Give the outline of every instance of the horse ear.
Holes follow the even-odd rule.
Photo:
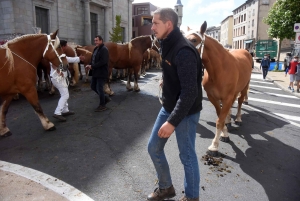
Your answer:
[[[50,34],[51,38],[51,39],[55,39],[57,35],[58,31],[58,28],[55,32]]]
[[[201,25],[200,32],[202,35],[205,33],[207,27],[207,23],[205,20],[204,23]]]

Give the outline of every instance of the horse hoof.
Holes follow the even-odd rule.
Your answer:
[[[242,122],[235,121],[235,124],[239,126],[243,125],[242,124]]]
[[[56,130],[56,127],[54,126],[46,130],[48,131],[52,131]]]
[[[211,151],[209,150],[205,153],[210,156],[215,157],[219,156],[219,152],[217,151]]]
[[[9,131],[7,132],[3,135],[1,135],[1,138],[3,138],[11,136],[13,134]]]
[[[141,90],[139,89],[133,91],[138,92]]]
[[[224,137],[222,136],[218,139],[221,141],[227,143],[231,142],[230,141],[229,137]]]
[[[248,102],[246,101],[244,102],[243,103],[243,104],[248,105]]]
[[[131,89],[127,89],[127,91],[133,91],[132,87]]]
[[[228,128],[231,128],[232,127],[231,123],[228,123],[224,125]]]

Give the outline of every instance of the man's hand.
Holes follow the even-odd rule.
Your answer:
[[[168,122],[165,122],[161,127],[158,132],[158,136],[161,138],[169,138],[173,132],[174,132],[175,128],[173,125]]]
[[[85,56],[81,55],[79,57],[80,61],[84,62],[85,58]]]
[[[89,70],[92,69],[91,65],[86,65],[86,67],[85,68]]]

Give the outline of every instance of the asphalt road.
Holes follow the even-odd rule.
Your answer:
[[[149,71],[146,76],[139,81],[140,92],[126,92],[125,83],[120,81],[112,83],[112,89],[116,92],[108,106],[109,110],[98,113],[94,112],[98,102],[97,96],[90,89],[88,84],[82,83],[76,87],[70,88],[69,108],[77,113],[73,116],[67,117],[67,122],[59,122],[51,116],[57,104],[59,95],[49,96],[45,93],[40,93],[40,101],[43,109],[48,117],[55,125],[57,129],[51,132],[44,131],[37,117],[28,102],[23,98],[12,103],[7,116],[7,124],[13,135],[0,141],[0,160],[34,169],[52,176],[63,181],[81,191],[95,201],[137,201],[146,200],[147,194],[151,193],[156,186],[156,177],[154,168],[147,151],[148,138],[160,107],[158,99],[158,80],[161,75],[160,71]],[[229,130],[231,143],[220,143],[220,152],[225,155],[221,167],[226,169],[221,172],[219,167],[205,165],[202,159],[214,136],[216,115],[213,105],[208,101],[204,92],[203,108],[198,125],[196,142],[201,174],[201,200],[209,201],[256,200],[260,201],[275,200],[300,200],[300,172],[299,168],[300,146],[299,122],[285,119],[275,114],[279,113],[299,117],[300,108],[275,104],[276,96],[264,93],[255,93],[250,91],[249,106],[244,106],[242,113],[243,124],[239,127],[232,124],[233,128]],[[171,135],[166,147],[166,154],[170,165],[173,181],[177,194],[174,200],[178,200],[183,194],[183,169],[179,158],[175,135]],[[258,78],[254,72],[251,85],[270,86]],[[299,99],[287,99],[283,97],[279,102],[288,102],[292,105],[299,105]],[[266,92],[271,88],[262,88],[252,87],[251,90],[257,92]],[[4,196],[10,193],[0,188],[0,194]],[[284,91],[274,90],[283,95],[290,95]],[[236,113],[235,104],[232,113]]]

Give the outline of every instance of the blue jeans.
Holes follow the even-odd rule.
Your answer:
[[[91,84],[91,89],[97,93],[99,95],[100,101],[99,105],[104,106],[105,106],[105,94],[103,88],[105,81],[106,80],[102,78],[98,78],[92,77]]]
[[[195,198],[199,197],[200,177],[197,155],[196,156],[195,148],[196,130],[200,115],[200,111],[198,113],[191,115],[185,117],[175,129],[178,147],[180,152],[179,156],[181,161],[184,166],[184,170],[185,174],[184,183],[185,193],[188,198]],[[159,188],[164,189],[169,188],[172,184],[172,182],[169,167],[164,151],[164,147],[168,139],[164,138],[160,138],[158,135],[158,131],[162,125],[166,122],[170,114],[162,107],[158,115],[151,134],[148,144],[148,152],[154,164],[159,182]]]

